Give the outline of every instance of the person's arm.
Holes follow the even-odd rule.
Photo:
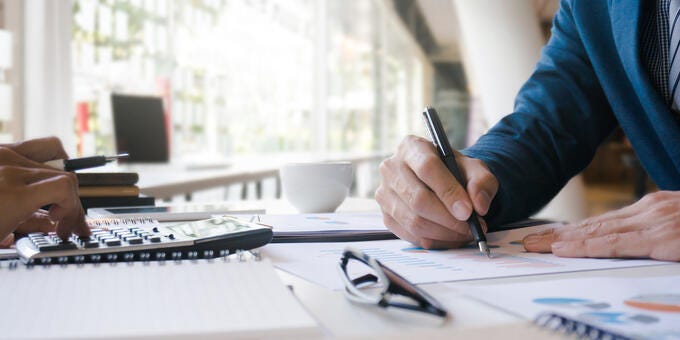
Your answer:
[[[486,218],[491,230],[495,226],[525,218],[536,212],[552,199],[570,178],[585,168],[592,158],[598,146],[613,130],[617,124],[579,35],[571,7],[572,1],[563,1],[555,17],[551,38],[543,51],[534,73],[521,89],[516,99],[514,112],[507,116],[472,146],[462,151],[465,155],[482,160],[499,181],[499,189]]]

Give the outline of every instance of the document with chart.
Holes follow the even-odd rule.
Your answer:
[[[337,273],[337,264],[345,247],[352,246],[377,259],[415,284],[477,279],[505,277],[628,267],[662,265],[666,262],[647,260],[590,259],[561,258],[550,254],[526,253],[521,242],[525,235],[547,228],[545,225],[492,233],[487,235],[492,254],[491,260],[480,253],[476,245],[472,244],[462,249],[440,250],[428,250],[417,247],[406,241],[397,240],[335,243],[282,244],[271,244],[263,249],[263,253],[272,260],[277,267],[298,276],[332,289],[340,289],[344,286]]]
[[[477,285],[464,289],[469,296],[530,320],[546,312],[555,313],[574,322],[592,325],[636,339],[680,339],[680,288],[677,283],[680,282],[680,276],[659,276],[640,278],[629,277],[623,278],[599,277],[555,280],[536,282],[508,283],[497,285]]]

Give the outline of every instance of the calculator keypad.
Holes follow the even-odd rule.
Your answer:
[[[91,229],[92,233],[90,237],[80,237],[73,234],[68,241],[63,241],[57,236],[55,232],[46,233],[32,233],[27,236],[39,251],[69,250],[83,248],[118,247],[123,247],[129,245],[135,245],[155,243],[160,243],[164,241],[163,237],[159,234],[157,228],[153,230],[144,229],[136,227],[126,228],[119,227],[110,229],[95,228]]]

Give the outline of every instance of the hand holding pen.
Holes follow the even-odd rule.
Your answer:
[[[450,145],[437,112],[434,108],[426,107],[423,113],[423,117],[427,130],[438,153],[442,161],[451,173],[461,185],[461,189],[465,191],[464,187],[466,182],[458,166],[454,152]],[[480,251],[490,258],[490,252],[484,232],[481,225],[481,221],[473,209],[467,221],[474,240],[478,245]]]
[[[380,167],[381,182],[375,196],[382,209],[384,224],[399,237],[425,248],[457,248],[468,244],[473,238],[467,221],[474,211],[480,216],[485,216],[498,189],[498,181],[481,160],[470,158],[454,151],[455,158],[466,185],[462,186],[448,169],[430,140],[415,136],[408,136],[402,141],[394,155],[383,162]],[[482,218],[480,222],[483,232],[486,226]]]
[[[44,164],[59,170],[69,171],[73,171],[90,168],[102,166],[108,163],[116,161],[120,159],[129,157],[129,154],[125,153],[112,156],[102,156],[104,155],[69,159],[58,159],[47,162]]]

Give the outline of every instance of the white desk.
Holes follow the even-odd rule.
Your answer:
[[[457,282],[452,285],[434,284],[420,285],[448,309],[452,317],[443,323],[431,317],[423,316],[418,313],[400,311],[394,309],[384,310],[380,308],[353,304],[346,300],[341,291],[333,291],[279,270],[280,275],[286,283],[293,286],[295,293],[303,304],[317,319],[323,328],[333,337],[399,337],[408,338],[428,336],[441,337],[461,336],[483,338],[495,336],[518,339],[537,338],[545,338],[550,335],[525,326],[527,321],[509,313],[463,296],[461,292],[465,286],[480,283],[508,283],[558,279],[606,276],[619,277],[644,277],[680,274],[680,264],[657,266],[542,275]],[[378,211],[378,206],[375,201],[363,199],[347,199],[338,211]],[[281,201],[265,202],[269,213],[279,213],[294,212],[288,203]]]

